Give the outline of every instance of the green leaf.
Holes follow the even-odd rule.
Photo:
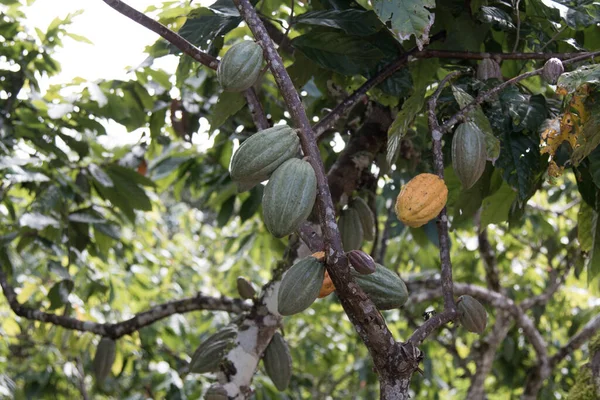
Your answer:
[[[65,35],[78,42],[89,44],[93,45],[93,42],[86,38],[86,37],[70,32],[65,32]]]
[[[200,8],[193,13],[186,21],[178,33],[193,44],[204,50],[209,47],[209,41],[212,42],[219,36],[224,35],[239,25],[241,21],[241,17],[237,16],[232,16],[216,13],[206,8]],[[172,52],[179,53],[178,49],[171,45]]]
[[[307,34],[298,37],[292,40],[292,45],[310,59],[322,67],[327,69],[332,70],[344,75],[356,75],[366,73],[370,69],[377,65],[377,61],[384,57],[384,53],[371,43],[365,40],[338,32],[318,32],[312,31]]]
[[[38,213],[27,213],[22,215],[19,221],[21,226],[31,227],[32,229],[41,230],[49,226],[57,228],[60,227],[60,222],[54,218],[49,216]]]
[[[511,31],[516,28],[512,21],[512,17],[502,9],[495,7],[486,6],[482,6],[480,10],[479,19],[484,22],[492,24],[496,27],[501,30],[507,31]]]
[[[574,165],[578,165],[600,145],[600,105],[596,104],[590,109],[590,116],[581,129],[580,138],[577,140],[582,144],[574,150],[571,159]]]
[[[414,93],[403,103],[401,111],[399,111],[394,121],[388,130],[387,161],[388,165],[394,164],[399,154],[401,141],[407,132],[414,119],[422,108],[425,101],[425,90],[424,88]]]
[[[566,72],[561,75],[558,80],[557,85],[560,88],[565,89],[568,93],[572,93],[585,83],[593,83],[595,84],[600,83],[600,64],[595,64],[593,65],[589,65],[583,66],[571,72]]]
[[[503,169],[504,180],[510,184],[513,188],[517,189],[519,200],[523,201],[531,196],[537,188],[536,185],[544,172],[546,164],[542,162],[539,150],[539,141],[536,135],[525,135],[517,133],[505,133],[501,140],[501,149],[500,156],[496,163],[496,167]]]
[[[95,181],[99,183],[101,185],[107,187],[113,187],[113,183],[108,174],[104,171],[97,165],[92,163],[88,166],[88,170],[91,174]]]
[[[483,199],[482,205],[481,222],[481,226],[482,228],[490,224],[497,224],[508,220],[510,208],[517,195],[517,194],[510,186],[505,183],[494,194]]]
[[[588,283],[592,282],[600,273],[600,220],[598,212],[592,210],[591,231],[592,241],[592,246],[590,251],[589,258],[587,266],[587,273]]]
[[[74,282],[69,279],[65,279],[55,284],[49,291],[48,294],[48,298],[50,302],[49,310],[54,310],[63,306],[69,303],[68,297],[74,287]]]
[[[421,51],[423,46],[429,42],[429,32],[434,21],[434,14],[427,10],[435,7],[435,0],[398,0],[394,1],[386,0],[374,0],[373,7],[380,19],[386,24],[390,23],[392,29],[398,36],[401,41],[407,40],[414,34],[417,45]]]
[[[209,121],[212,130],[216,129],[220,127],[232,116],[242,109],[246,102],[245,98],[241,92],[222,92],[219,96],[219,98],[216,104],[212,110],[212,114]]]
[[[295,18],[294,22],[300,24],[305,24],[322,26],[340,29],[351,35],[360,36],[367,36],[375,33],[382,29],[383,25],[374,12],[370,10],[369,11],[356,9],[349,9],[345,10],[335,10],[313,11],[302,14]]]
[[[222,204],[217,217],[217,223],[219,227],[225,226],[231,217],[233,210],[235,202],[236,197],[235,195],[230,197]]]
[[[583,201],[580,206],[577,218],[578,223],[577,227],[578,241],[582,251],[588,252],[592,250],[594,241],[593,232],[592,234],[594,212],[593,208]]]

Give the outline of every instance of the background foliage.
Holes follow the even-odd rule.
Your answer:
[[[147,48],[148,59],[132,72],[129,80],[76,81],[40,92],[40,81],[61,71],[53,57],[65,37],[86,41],[68,28],[74,15],[56,19],[46,30],[28,30],[20,0],[2,0],[0,26],[0,267],[18,289],[18,301],[34,308],[98,322],[120,321],[157,304],[197,293],[237,297],[235,277],[242,275],[262,287],[283,255],[288,239],[274,239],[261,222],[261,186],[239,195],[228,174],[229,158],[239,142],[256,130],[241,93],[221,93],[213,72],[182,55],[174,75],[153,66],[153,60],[179,51],[161,39]],[[454,281],[486,286],[485,269],[478,250],[477,227],[486,228],[495,249],[501,285],[516,303],[545,292],[557,275],[566,277],[564,286],[547,302],[529,310],[551,353],[598,313],[599,219],[600,68],[573,65],[561,79],[558,92],[537,76],[508,88],[476,109],[473,117],[488,135],[489,162],[483,178],[471,189],[463,191],[450,166],[449,138],[445,142]],[[426,50],[486,52],[557,53],[600,50],[600,7],[592,1],[515,2],[452,1],[364,1],[318,0],[305,3],[262,0],[255,5],[269,27],[310,116],[317,122],[336,104],[406,50],[427,44],[428,33],[444,37],[433,41]],[[4,302],[0,304],[0,395],[9,398],[80,398],[82,384],[93,398],[198,398],[210,384],[211,377],[182,373],[198,342],[234,317],[222,312],[198,312],[175,315],[120,339],[112,377],[103,389],[91,383],[91,362],[99,337],[17,317]],[[368,101],[360,102],[319,140],[325,166],[332,166],[347,143],[361,133],[376,108],[385,110],[382,146],[357,188],[378,213],[379,242],[362,245],[409,282],[437,276],[439,268],[435,223],[416,229],[403,226],[390,211],[400,186],[417,173],[432,171],[431,139],[424,110],[425,97],[450,70],[465,72],[441,93],[438,118],[443,121],[497,81],[478,82],[472,75],[478,60],[457,57],[424,57],[410,63],[369,92]],[[285,319],[285,336],[292,350],[294,374],[290,390],[280,394],[260,370],[254,380],[257,398],[376,398],[379,386],[368,355],[334,295],[315,303],[306,313]],[[481,338],[450,324],[424,343],[423,375],[415,375],[412,386],[416,399],[464,398],[471,382]],[[186,1],[167,1],[146,11],[214,57],[249,34],[231,1],[219,0],[208,8]],[[513,325],[496,353],[493,371],[485,383],[491,400],[517,397],[536,356],[518,328]],[[540,398],[561,398],[568,393],[590,353],[585,345],[562,362],[546,383]],[[442,308],[437,299],[384,313],[394,336],[406,339],[428,309]],[[271,74],[266,72],[256,87],[270,122],[278,123],[289,118]],[[145,132],[140,143],[118,148],[100,144],[108,120]],[[504,59],[500,65],[505,79],[542,66],[544,60]],[[539,140],[552,126],[565,124],[565,115],[573,117],[566,141]],[[488,306],[491,326],[498,311]],[[540,153],[540,143],[553,149]]]

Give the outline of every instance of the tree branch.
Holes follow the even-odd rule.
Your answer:
[[[580,347],[594,335],[600,328],[600,315],[597,315],[591,320],[561,348],[550,359],[550,365],[552,369],[565,358],[569,354]]]
[[[424,59],[429,58],[482,60],[482,59],[489,58],[500,60],[547,60],[551,58],[557,58],[563,60],[563,64],[567,60],[579,57],[591,57],[598,52],[574,52],[556,53],[534,52],[517,52],[505,53],[483,52],[472,52],[445,50],[433,50],[427,49],[414,54],[414,58]]]
[[[318,191],[317,201],[319,220],[325,239],[325,251],[327,259],[327,269],[332,279],[343,307],[372,356],[377,371],[381,374],[386,374],[392,368],[396,368],[397,364],[387,363],[390,358],[397,354],[394,340],[383,318],[369,298],[351,278],[348,262],[344,254],[338,229],[335,223],[335,212],[317,142],[299,95],[294,86],[263,24],[248,0],[234,0],[241,15],[257,40],[263,48],[271,70],[296,127],[299,131],[299,135],[304,153],[315,171]]]
[[[119,0],[102,0],[108,5],[123,15],[137,23],[158,34],[170,43],[183,52],[202,64],[214,70],[217,69],[219,62],[216,58],[202,51],[197,47],[177,33]],[[259,101],[255,89],[251,88],[243,92],[245,97],[254,122],[259,130],[267,129],[270,125],[265,115],[262,105]]]
[[[15,314],[26,319],[50,323],[67,329],[88,332],[116,339],[139,330],[169,316],[199,310],[225,311],[233,313],[240,313],[250,310],[251,306],[242,300],[225,297],[218,298],[203,295],[199,292],[196,296],[168,302],[155,306],[148,310],[137,314],[130,319],[117,323],[100,323],[89,321],[84,321],[74,318],[41,311],[25,306],[18,302],[17,295],[12,287],[8,282],[7,276],[0,269],[0,284],[8,303]]]

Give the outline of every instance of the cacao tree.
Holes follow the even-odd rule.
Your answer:
[[[599,308],[600,230],[600,5],[591,1],[512,1],[320,0],[283,2],[268,0],[167,1],[141,11],[119,0],[102,0],[128,22],[106,21],[107,29],[124,29],[124,23],[140,24],[158,35],[127,80],[82,81],[48,86],[41,84],[61,70],[54,57],[66,37],[85,40],[58,16],[46,30],[29,28],[23,0],[0,0],[0,283],[4,295],[0,303],[0,398],[197,399],[361,398],[402,399],[592,399],[600,397],[600,321]],[[120,146],[110,144],[110,122],[142,135],[136,144]],[[155,61],[168,56],[179,59],[175,72],[161,69]]]

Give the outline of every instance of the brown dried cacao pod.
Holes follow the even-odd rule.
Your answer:
[[[542,76],[548,83],[552,84],[556,84],[560,76],[564,71],[564,67],[561,60],[557,58],[549,58],[544,65],[542,72]]]
[[[479,64],[477,70],[477,79],[484,81],[492,78],[497,79],[502,79],[502,76],[499,64],[494,60],[490,58],[484,58]]]
[[[480,334],[485,330],[487,323],[487,313],[482,304],[472,297],[468,295],[459,296],[457,303],[459,315],[459,319],[461,323],[468,331]]]
[[[348,251],[347,256],[351,265],[357,272],[361,274],[366,275],[376,272],[376,264],[372,257],[366,253],[360,250],[353,250],[349,252]]]
[[[243,277],[239,276],[241,277],[238,277],[236,282],[237,286],[238,294],[239,292],[241,298],[246,299],[253,299],[256,294],[256,291],[253,286],[252,283]]]

